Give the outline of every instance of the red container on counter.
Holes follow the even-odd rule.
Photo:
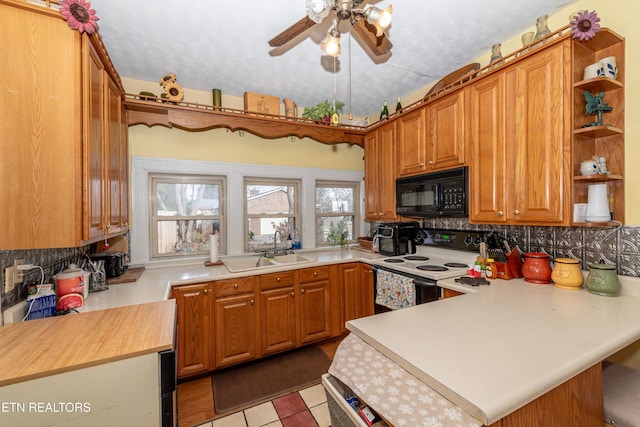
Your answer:
[[[57,311],[64,311],[68,309],[75,309],[82,308],[84,304],[84,290],[85,284],[84,282],[85,272],[74,264],[70,264],[67,268],[60,273],[54,276],[57,300],[56,307]]]
[[[551,268],[549,262],[549,256],[544,253],[533,252],[524,254],[524,263],[522,267],[522,271],[525,281],[538,284],[551,284]]]

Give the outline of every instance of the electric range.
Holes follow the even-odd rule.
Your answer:
[[[476,231],[442,230],[425,230],[419,230],[416,242],[416,253],[389,257],[381,257],[371,262],[386,270],[418,276],[436,281],[444,279],[467,275],[469,270],[474,264],[479,253],[479,244],[484,241],[485,233]]]

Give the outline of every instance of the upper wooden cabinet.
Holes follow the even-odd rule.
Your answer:
[[[569,38],[548,47],[541,47],[539,52],[470,85],[469,89],[471,101],[470,128],[471,159],[470,172],[470,222],[493,223],[567,225],[569,221],[570,203],[570,118],[571,104],[567,102],[570,85],[570,71],[564,62],[569,62],[571,43]]]
[[[466,90],[460,90],[429,104],[426,110],[428,127],[427,148],[428,158],[427,163],[429,171],[445,169],[465,164],[466,126]]]
[[[426,109],[420,108],[401,116],[396,122],[397,130],[397,136],[394,141],[396,148],[398,175],[403,176],[424,173],[428,168],[429,151],[427,146],[426,113]]]
[[[392,121],[367,134],[365,141],[365,186],[366,190],[365,199],[365,219],[377,221],[384,220],[397,220],[395,208],[396,204],[395,195],[396,165],[396,122]]]
[[[128,186],[126,180],[126,135],[122,131],[123,114],[121,105],[123,90],[98,34],[89,36],[70,29],[57,11],[25,2],[18,5],[0,4],[0,21],[6,41],[0,48],[6,95],[0,98],[0,108],[5,118],[2,124],[1,163],[10,167],[1,168],[0,201],[7,211],[6,220],[0,224],[0,249],[23,249],[77,247],[126,232]]]

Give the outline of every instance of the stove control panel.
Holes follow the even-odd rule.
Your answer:
[[[432,229],[423,229],[418,232],[417,243],[428,246],[434,246],[460,250],[473,251],[477,251],[481,242],[485,241],[485,232],[475,231]]]

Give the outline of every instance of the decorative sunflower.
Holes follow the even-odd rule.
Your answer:
[[[170,83],[175,83],[177,79],[176,75],[173,73],[168,73],[160,79],[159,84],[162,86],[164,86]]]
[[[60,5],[60,14],[67,22],[70,28],[78,30],[80,33],[85,32],[90,34],[97,30],[97,20],[99,20],[94,9],[90,9],[91,3],[83,0],[61,0]]]
[[[601,28],[599,24],[600,20],[597,16],[595,10],[590,12],[587,10],[582,10],[576,14],[570,24],[572,31],[572,37],[577,38],[581,41],[586,41],[594,37],[595,35]]]
[[[164,89],[166,96],[167,100],[177,102],[182,101],[184,94],[182,87],[175,82],[171,82],[164,85]]]

